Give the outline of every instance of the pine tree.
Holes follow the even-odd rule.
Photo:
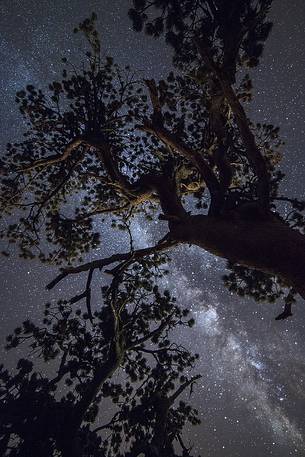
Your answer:
[[[88,300],[93,274],[112,265],[112,271],[122,270],[141,258],[148,259],[179,244],[195,245],[227,260],[232,273],[224,277],[225,284],[234,292],[261,300],[273,301],[282,296],[286,307],[278,319],[289,317],[296,293],[304,297],[304,202],[282,194],[278,186],[285,177],[279,168],[283,147],[278,128],[270,124],[253,123],[247,117],[243,103],[251,101],[254,92],[249,72],[252,67],[258,65],[271,27],[268,17],[271,1],[171,0],[149,2],[136,0],[129,13],[135,29],[165,40],[174,50],[175,71],[171,71],[166,79],[157,82],[151,79],[138,80],[129,67],[120,70],[111,57],[103,57],[98,34],[95,28],[95,15],[81,23],[74,31],[84,33],[90,47],[85,64],[77,68],[66,59],[61,81],[53,81],[47,93],[30,85],[17,93],[16,100],[28,126],[23,141],[8,144],[7,153],[1,164],[1,213],[12,220],[2,236],[19,246],[21,258],[35,258],[61,266],[62,271],[47,287],[52,288],[69,275],[87,272],[87,283],[82,298]],[[112,220],[112,229],[127,231],[131,238],[130,251],[98,260],[84,262],[85,256],[107,241],[103,232],[103,222]],[[132,219],[143,215],[148,223],[163,220],[162,227],[167,226],[168,232],[156,245],[138,250],[134,249],[130,225]],[[284,213],[290,205],[287,218]]]
[[[46,305],[42,326],[26,321],[7,338],[7,349],[14,349],[23,344],[31,357],[19,359],[15,374],[10,374],[2,365],[0,373],[0,447],[2,455],[26,457],[56,456],[71,457],[128,456],[157,449],[157,456],[176,456],[173,445],[174,441],[182,450],[186,448],[181,437],[186,421],[194,425],[199,424],[198,411],[178,398],[187,388],[191,389],[200,375],[192,375],[197,356],[176,343],[172,337],[172,331],[178,327],[193,325],[188,310],[180,308],[166,289],[157,286],[159,272],[152,273],[157,266],[160,271],[160,260],[155,266],[142,261],[125,270],[121,276],[115,276],[110,285],[104,286],[98,310],[93,313],[75,308],[78,297]],[[107,410],[112,417],[107,421]]]

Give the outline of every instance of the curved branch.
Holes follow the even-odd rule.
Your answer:
[[[171,321],[174,315],[173,311],[165,320],[161,322],[159,326],[157,328],[141,338],[131,342],[129,346],[128,345],[128,350],[135,349],[135,347],[139,346],[153,337],[161,334],[162,332],[168,325]]]
[[[216,176],[211,168],[199,152],[191,149],[182,141],[178,139],[164,127],[162,112],[162,104],[159,98],[157,85],[153,79],[151,80],[144,80],[148,89],[153,109],[152,122],[146,122],[139,128],[143,131],[150,133],[159,139],[168,147],[177,151],[181,155],[189,160],[198,170],[206,184],[209,190],[211,197],[210,214],[217,214],[222,206],[223,200],[223,192]]]
[[[283,320],[288,318],[292,316],[293,316],[292,309],[292,304],[290,303],[285,303],[285,304],[283,312],[278,315],[275,319],[276,320]]]
[[[117,254],[115,254],[107,258],[97,260],[80,265],[79,266],[65,269],[52,281],[45,287],[49,290],[55,287],[58,283],[68,276],[72,274],[76,274],[90,270],[101,269],[106,266],[118,262],[122,262],[131,259],[136,260],[152,254],[166,250],[178,244],[178,242],[174,240],[168,239],[163,238],[157,245],[132,252]]]
[[[41,167],[45,167],[50,165],[59,163],[67,159],[75,149],[83,143],[83,138],[79,137],[80,138],[76,138],[69,143],[67,145],[63,153],[64,154],[58,154],[50,156],[46,158],[35,161],[30,165],[21,170],[21,171],[25,172],[30,171],[36,168]]]
[[[152,134],[163,142],[167,146],[175,150],[181,155],[189,160],[198,170],[206,184],[211,196],[210,214],[217,214],[223,203],[223,194],[219,183],[215,174],[209,165],[198,151],[195,151],[190,148],[180,140],[176,139],[176,137],[164,128],[147,122],[139,128],[142,130]]]
[[[88,218],[98,215],[103,214],[107,214],[111,213],[112,214],[119,213],[127,209],[132,205],[136,205],[138,203],[133,201],[132,202],[128,202],[121,206],[120,206],[105,208],[96,209],[88,213],[81,214],[76,217],[73,221],[78,222],[80,222]]]
[[[233,177],[232,167],[227,157],[227,152],[228,148],[226,144],[221,143],[216,149],[213,155],[214,160],[219,172],[219,178],[224,196],[230,186],[232,182],[232,175]]]
[[[217,67],[210,53],[209,46],[203,42],[205,41],[194,39],[199,53],[207,66],[211,72],[218,80],[225,98],[233,113],[244,144],[247,157],[251,167],[256,175],[258,180],[257,189],[258,198],[261,205],[266,211],[269,207],[270,199],[270,180],[266,165],[265,160],[258,147],[256,144],[255,138],[249,126],[249,123],[244,109],[237,97],[227,77],[221,69]]]
[[[186,388],[194,383],[203,376],[199,375],[194,376],[190,379],[183,383],[168,399],[170,404],[173,404],[174,402],[181,394]]]
[[[250,129],[248,120],[245,112],[232,87],[228,81],[225,78],[220,81],[225,96],[235,117],[245,148],[248,160],[258,179],[257,190],[258,198],[262,207],[265,209],[269,209],[270,197],[270,178],[267,169],[265,159],[261,153],[256,143],[254,135]]]

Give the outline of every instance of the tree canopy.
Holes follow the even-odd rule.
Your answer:
[[[194,365],[194,356],[167,340],[168,331],[185,322],[187,314],[174,303],[168,291],[160,291],[169,251],[179,244],[195,245],[227,260],[230,272],[224,276],[224,284],[230,291],[259,300],[284,300],[284,310],[276,319],[289,318],[296,293],[305,298],[304,239],[304,202],[281,192],[280,185],[285,176],[279,168],[284,149],[277,126],[249,121],[245,108],[255,95],[250,74],[251,68],[258,65],[272,25],[268,18],[272,0],[134,0],[129,15],[135,30],[166,41],[173,49],[173,66],[164,80],[142,79],[128,66],[122,69],[108,56],[103,56],[93,14],[74,30],[86,36],[88,45],[87,60],[76,67],[65,58],[61,80],[51,82],[48,92],[30,85],[16,93],[16,101],[28,127],[22,141],[10,143],[1,162],[1,212],[12,221],[1,235],[19,247],[21,257],[57,265],[62,269],[56,278],[50,278],[49,290],[70,276],[86,273],[83,293],[47,309],[43,328],[26,321],[7,342],[11,348],[27,339],[44,360],[61,359],[56,377],[52,380],[37,375],[28,361],[19,362],[17,374],[12,377],[3,369],[1,447],[10,450],[9,455],[26,455],[26,449],[33,448],[30,455],[47,455],[56,450],[68,456],[74,441],[73,455],[119,455],[123,431],[130,446],[130,455],[176,455],[173,442],[179,442],[184,456],[189,454],[181,433],[186,420],[197,423],[196,412],[183,402],[175,406],[177,397],[198,378],[179,373]],[[111,219],[112,229],[126,231],[130,239],[130,251],[95,260],[90,257],[94,249],[107,243],[102,223]],[[165,235],[154,245],[136,251],[130,226],[132,218],[144,217],[148,226],[157,220]],[[110,430],[110,441],[101,437],[89,424],[96,420],[100,403],[105,396],[121,405],[109,425],[100,425],[100,431]],[[49,439],[38,442],[36,454],[27,429],[36,426],[45,429]],[[103,285],[101,301],[92,305],[92,277],[98,276]],[[109,381],[120,365],[130,380],[124,384]],[[48,413],[51,409],[64,422],[50,425]],[[14,413],[30,403],[30,418]],[[82,301],[87,311],[75,311],[75,304]],[[68,393],[57,393],[65,379]],[[13,427],[19,446],[11,445]],[[68,424],[62,437],[62,423]]]
[[[0,372],[0,447],[2,455],[15,456],[50,456],[57,455],[78,457],[93,456],[136,456],[143,452],[148,456],[178,456],[176,442],[185,455],[191,455],[184,441],[182,433],[185,423],[199,424],[198,411],[181,399],[181,394],[187,389],[191,389],[200,377],[193,369],[197,357],[175,342],[171,335],[174,329],[180,326],[192,326],[194,320],[188,316],[189,310],[180,308],[166,288],[162,290],[153,282],[152,265],[143,261],[128,268],[108,286],[103,286],[101,302],[94,313],[75,307],[82,297],[74,297],[68,301],[62,299],[56,304],[47,303],[42,324],[40,327],[28,320],[7,337],[7,348],[12,349],[24,343],[30,356],[38,357],[38,364],[23,358],[18,361],[16,374],[12,375],[2,365]],[[43,374],[42,366],[51,362],[56,372],[53,376]]]

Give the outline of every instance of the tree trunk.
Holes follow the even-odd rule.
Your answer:
[[[113,375],[120,365],[124,352],[118,356],[116,354],[109,358],[97,371],[91,383],[88,383],[88,387],[82,398],[76,406],[71,410],[71,414],[69,418],[67,418],[67,424],[60,435],[57,441],[63,456],[64,457],[82,457],[82,452],[79,437],[78,437],[81,425],[83,421],[86,412],[96,397],[103,383]]]
[[[266,217],[244,217],[236,211],[232,211],[230,217],[192,216],[182,223],[170,225],[171,235],[178,241],[197,245],[211,253],[240,265],[255,269],[280,277],[288,286],[292,286],[305,300],[305,236],[295,230],[271,213]]]

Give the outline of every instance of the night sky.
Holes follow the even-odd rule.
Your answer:
[[[180,331],[177,337],[186,347],[201,354],[196,371],[203,375],[192,397],[201,414],[202,424],[186,431],[197,452],[206,457],[305,456],[305,322],[304,303],[299,301],[295,307],[293,319],[278,322],[273,319],[281,310],[281,304],[258,304],[251,300],[238,298],[225,290],[220,278],[224,271],[224,262],[194,247],[176,248],[173,253],[172,274],[167,281],[184,306],[191,308],[197,322],[192,330]],[[73,28],[94,10],[98,16],[98,25],[105,53],[112,55],[119,64],[129,64],[144,77],[162,78],[171,68],[171,52],[162,41],[154,40],[132,31],[127,12],[130,2],[126,0],[0,0],[0,48],[1,60],[0,92],[1,146],[20,137],[25,127],[14,101],[15,92],[30,83],[42,87],[58,77],[61,67],[61,56],[68,55],[75,64],[83,58],[84,41],[72,33]],[[305,68],[305,0],[275,0],[272,12],[274,28],[265,50],[263,62],[254,74],[255,98],[249,113],[254,120],[280,125],[282,138],[287,142],[284,151],[284,170],[288,175],[284,183],[285,191],[292,196],[305,198],[305,128],[304,124],[305,92],[304,72]],[[34,262],[19,260],[15,251],[9,259],[1,258],[1,324],[3,337],[26,318],[37,319],[45,301],[61,295],[73,296],[77,291],[78,279],[74,278],[62,283],[52,294],[45,291],[44,287],[56,274],[57,269]],[[133,233],[137,247],[152,245],[164,229],[161,222],[148,226],[139,219],[133,222]],[[116,234],[106,225],[103,230],[106,247],[102,247],[92,254],[93,259],[126,249],[127,240],[122,240],[121,232]],[[13,365],[20,355],[12,352],[4,355],[7,364]]]

